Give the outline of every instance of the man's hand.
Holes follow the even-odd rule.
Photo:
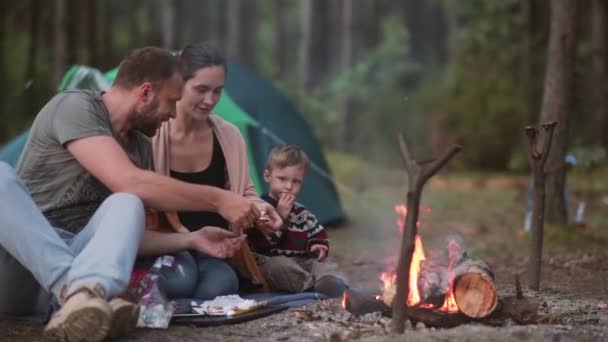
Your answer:
[[[292,208],[295,201],[295,197],[293,194],[283,193],[282,193],[280,197],[276,208],[279,215],[285,220],[288,216]]]
[[[231,225],[237,229],[244,229],[254,225],[256,221],[260,216],[260,211],[252,201],[238,194],[228,191],[224,191],[220,199],[220,202],[218,206],[218,213],[228,221]]]
[[[273,206],[267,203],[262,203],[258,205],[258,209],[264,214],[260,218],[256,223],[256,227],[266,234],[269,234],[279,230],[284,222]]]
[[[317,261],[321,262],[325,260],[327,256],[328,248],[327,246],[318,244],[314,244],[316,245],[312,245],[310,250],[312,254],[316,256],[317,257]]]
[[[213,257],[223,259],[231,257],[240,249],[247,235],[238,236],[230,231],[216,227],[208,226],[190,233],[190,249],[201,252]]]

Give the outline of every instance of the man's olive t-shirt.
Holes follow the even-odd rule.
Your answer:
[[[74,232],[78,232],[85,226],[102,202],[111,194],[110,190],[85,169],[81,165],[66,149],[66,144],[74,140],[97,136],[111,136],[117,140],[132,162],[140,168],[152,169],[152,154],[150,141],[143,133],[133,130],[127,142],[114,132],[111,125],[109,114],[101,98],[101,93],[85,90],[70,90],[58,94],[45,105],[35,119],[28,139],[17,166],[17,171],[30,192],[33,199],[53,226]],[[94,156],[102,161],[105,157],[101,154]],[[92,154],[97,153],[93,149]]]

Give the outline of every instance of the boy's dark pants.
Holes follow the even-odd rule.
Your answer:
[[[315,258],[276,256],[265,256],[257,254],[256,258],[261,271],[271,290],[272,291],[284,291],[292,293],[299,293],[311,289],[315,284],[318,279],[325,275],[330,275],[337,276],[337,265],[327,260],[318,263]]]

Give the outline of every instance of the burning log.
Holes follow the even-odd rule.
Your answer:
[[[344,291],[342,307],[355,316],[359,316],[374,312],[379,312],[386,317],[391,317],[390,307],[386,305],[383,301],[376,299],[375,296],[366,294],[358,290],[350,288]]]
[[[418,284],[421,301],[420,308],[440,308],[445,311],[449,308],[444,307],[449,290],[453,293],[453,298],[458,310],[468,317],[473,318],[481,318],[489,316],[495,309],[497,305],[497,296],[493,273],[489,265],[482,260],[469,257],[465,252],[457,261],[452,271],[449,271],[449,267],[430,260],[421,261],[421,270],[419,275]],[[392,305],[396,291],[396,286],[394,282],[385,288],[382,298],[386,305]]]
[[[481,260],[465,257],[459,262],[454,271],[453,286],[454,299],[460,311],[467,316],[473,318],[482,318],[491,314],[497,306],[497,299],[496,288],[494,282],[494,275],[488,264]]]
[[[502,298],[493,304],[496,309],[489,315],[485,317],[471,317],[463,311],[457,312],[446,312],[441,309],[434,309],[425,304],[404,307],[408,318],[414,326],[419,322],[424,323],[426,327],[449,328],[471,322],[476,322],[493,326],[500,326],[511,320],[518,324],[524,324],[535,323],[539,321],[538,310],[540,303],[539,299],[524,297],[521,288],[518,277],[516,279],[516,295]],[[353,315],[359,316],[374,312],[379,312],[386,317],[391,317],[390,302],[386,304],[377,297],[355,290],[348,289],[344,294],[342,306]],[[456,268],[456,279],[462,274],[467,275],[481,273],[484,285],[487,280],[486,275],[493,279],[492,273],[484,262],[476,259],[466,257]],[[467,288],[462,279],[453,283],[458,287]],[[387,297],[385,292],[383,300],[394,297]],[[471,270],[470,272],[464,270]]]
[[[447,265],[443,265],[432,259],[428,259],[420,261],[420,271],[417,283],[421,299],[421,303],[432,305],[434,307],[439,307],[443,304],[449,284],[448,279],[448,269]]]

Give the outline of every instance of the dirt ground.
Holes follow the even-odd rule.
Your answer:
[[[139,330],[134,334],[119,341],[210,341],[214,340],[239,341],[390,341],[394,340],[423,341],[470,341],[489,340],[512,341],[530,340],[539,341],[608,341],[608,252],[606,248],[608,229],[605,225],[606,200],[599,197],[588,207],[597,214],[589,218],[592,225],[583,229],[568,227],[546,227],[541,292],[525,291],[525,295],[541,299],[541,324],[518,325],[510,321],[499,327],[471,323],[448,329],[427,328],[421,322],[414,326],[407,324],[405,335],[390,335],[390,320],[374,313],[355,318],[340,307],[340,300],[331,300],[293,309],[264,318],[240,324],[215,327],[173,326],[166,330]],[[440,248],[446,235],[457,234],[465,241],[468,250],[490,263],[495,273],[499,297],[514,294],[514,274],[521,274],[525,286],[529,244],[529,236],[520,229],[523,213],[521,186],[501,185],[491,189],[483,188],[479,189],[463,188],[446,195],[445,184],[441,183],[430,190],[424,203],[433,207],[433,213],[422,217],[423,223],[420,232],[429,249]],[[390,268],[398,251],[399,237],[394,228],[392,215],[383,213],[372,220],[360,220],[355,224],[330,231],[335,261],[340,265],[351,285],[369,292],[378,292],[380,287],[379,274]],[[0,326],[0,341],[42,341],[42,325],[13,321],[1,321]]]

